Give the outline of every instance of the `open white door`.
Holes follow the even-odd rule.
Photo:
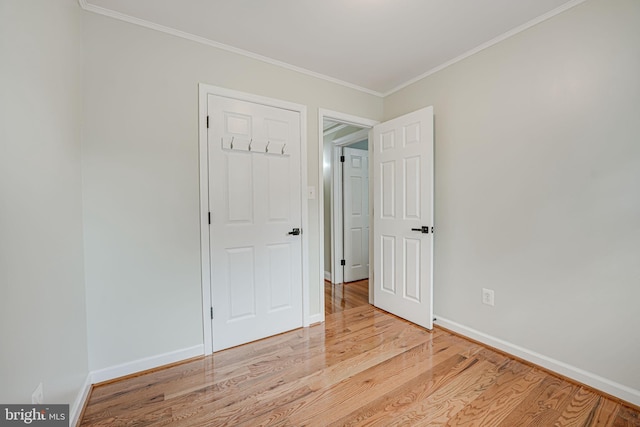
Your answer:
[[[373,128],[374,212],[374,300],[375,306],[431,330],[433,315],[432,293],[433,227],[433,164],[434,158],[433,107],[428,107],[378,125]]]
[[[343,190],[344,198],[343,202],[344,222],[344,282],[349,282],[366,279],[369,274],[369,176],[368,150],[359,149],[345,147],[343,151]]]

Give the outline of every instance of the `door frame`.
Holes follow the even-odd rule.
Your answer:
[[[318,109],[318,145],[319,149],[318,154],[319,164],[318,169],[319,173],[318,180],[322,189],[324,184],[324,137],[323,124],[325,119],[353,125],[364,128],[369,128],[368,137],[371,142],[372,129],[379,121],[321,108]],[[318,191],[319,199],[319,242],[320,252],[319,256],[321,295],[320,304],[323,309],[324,307],[324,282],[325,278],[324,247],[325,243],[324,238],[324,191]],[[339,250],[335,248],[336,242],[334,241],[331,248],[332,274],[336,271],[336,263],[339,267],[339,260],[338,253],[342,257],[342,246]],[[372,289],[373,268],[372,257],[373,253],[372,248],[373,241],[370,239],[370,248],[369,257],[370,261],[369,276],[369,303],[373,302]],[[370,233],[373,231],[373,206],[372,187],[370,184],[369,191]],[[336,190],[335,179],[335,170],[331,175],[331,194],[333,198]],[[334,236],[336,231],[335,217],[336,207],[334,203],[334,208],[332,211],[331,224]],[[335,152],[334,153],[335,144],[332,144],[331,151],[333,165]],[[371,165],[369,161],[369,171],[371,176],[372,172]],[[324,309],[322,310],[322,319],[324,322]],[[341,197],[339,200],[341,210]],[[331,281],[335,283],[333,276]]]
[[[309,230],[309,221],[306,183],[308,182],[307,153],[307,107],[303,105],[224,88],[203,83],[199,83],[199,108],[198,112],[199,146],[200,216],[201,287],[202,293],[202,311],[204,355],[213,354],[213,346],[212,325],[210,316],[212,304],[211,279],[209,221],[209,181],[208,158],[207,117],[209,95],[215,95],[298,112],[300,116],[300,146],[301,196],[302,260],[302,270],[303,326],[308,326],[316,319],[311,319],[310,311],[309,242],[309,232],[303,232]],[[319,295],[324,296],[323,288]]]

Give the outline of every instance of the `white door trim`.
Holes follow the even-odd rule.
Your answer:
[[[319,172],[318,181],[322,187],[324,180],[324,135],[322,123],[327,119],[357,126],[365,128],[369,128],[369,139],[371,136],[371,128],[380,122],[378,121],[326,109],[319,108],[318,113],[318,122]],[[324,321],[324,258],[324,191],[318,191],[319,197],[319,242],[320,252],[319,260],[320,270],[320,303],[322,310],[322,320]],[[334,248],[332,248],[331,259],[334,266],[340,263]],[[370,186],[369,196],[370,214],[373,206],[372,187]],[[331,194],[334,195],[334,175],[332,172],[331,183]],[[372,302],[372,282],[370,279],[370,302]],[[373,216],[371,214],[370,219],[370,234],[373,230],[372,225]],[[333,281],[335,284],[335,267],[332,269]],[[332,229],[335,230],[333,211],[332,213]],[[373,252],[371,249],[372,240],[370,240],[370,262]],[[370,268],[370,278],[372,278],[372,268]],[[371,174],[371,161],[370,163],[370,176]],[[332,146],[332,156],[334,155]],[[373,266],[372,261],[369,266]]]
[[[200,190],[200,220],[201,266],[202,310],[204,353],[209,354],[213,353],[212,330],[210,311],[212,306],[210,280],[210,249],[208,215],[209,209],[208,197],[209,191],[207,140],[207,103],[208,95],[216,95],[293,111],[300,113],[300,120],[301,142],[300,149],[302,186],[301,184],[302,244],[303,326],[308,326],[311,322],[310,310],[309,267],[309,224],[306,185],[308,181],[307,154],[307,108],[303,105],[228,89],[206,84],[199,83],[199,168]]]

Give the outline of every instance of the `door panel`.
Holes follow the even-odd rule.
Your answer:
[[[274,157],[268,159],[268,186],[269,222],[285,222],[289,221],[292,201],[288,181],[290,179],[289,160],[286,158],[278,158]]]
[[[381,280],[381,290],[395,295],[396,291],[395,282],[395,269],[396,265],[395,250],[395,236],[387,236],[383,235],[381,238],[381,263],[380,261],[381,272],[380,276]]]
[[[292,289],[294,285],[292,282],[292,274],[290,262],[292,255],[292,249],[290,244],[276,244],[267,246],[269,266],[269,286],[270,292],[269,311],[272,312],[278,310],[290,308],[293,304],[292,297]]]
[[[431,330],[433,315],[432,303],[433,205],[433,107],[428,107],[381,124],[374,127],[373,156],[374,184],[374,195],[378,209],[374,211],[374,305]],[[421,233],[424,226],[429,233]]]
[[[255,292],[254,249],[252,246],[243,248],[227,249],[227,266],[229,277],[229,282],[236,285],[228,288],[229,294],[226,299],[229,301],[229,320],[236,320],[256,316],[255,304],[256,298]]]
[[[406,190],[404,196],[404,203],[405,207],[404,211],[406,219],[412,219],[421,220],[421,214],[420,210],[421,206],[421,182],[420,157],[412,157],[404,160],[405,163],[404,168],[405,173],[404,180],[406,186]]]
[[[273,335],[302,326],[302,237],[288,234],[293,228],[301,228],[300,116],[297,112],[209,94],[208,101],[208,112],[210,123],[208,134],[209,204],[211,214],[210,237],[211,271],[211,291],[214,317],[212,321],[213,347],[216,351]]]
[[[242,154],[228,153],[227,156],[228,167],[227,179],[225,183],[227,190],[227,214],[229,222],[238,223],[249,223],[253,222],[253,175],[251,157]]]
[[[344,282],[348,282],[365,279],[369,274],[369,247],[368,243],[369,225],[369,203],[368,199],[369,185],[369,156],[367,150],[348,148],[342,148],[345,159],[343,165],[344,201],[343,205],[344,217],[344,257],[345,261],[344,272]]]
[[[383,162],[381,165],[381,184],[382,188],[380,200],[381,202],[381,212],[382,218],[389,219],[393,219],[395,216],[395,162]]]
[[[420,282],[421,266],[421,243],[420,239],[412,238],[404,238],[404,253],[405,267],[403,284],[404,290],[404,297],[417,303],[421,303],[421,287],[419,286]]]

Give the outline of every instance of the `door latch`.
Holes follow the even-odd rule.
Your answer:
[[[414,231],[418,231],[424,234],[428,234],[429,232],[429,227],[427,226],[423,226],[420,228],[413,228],[410,230]]]

